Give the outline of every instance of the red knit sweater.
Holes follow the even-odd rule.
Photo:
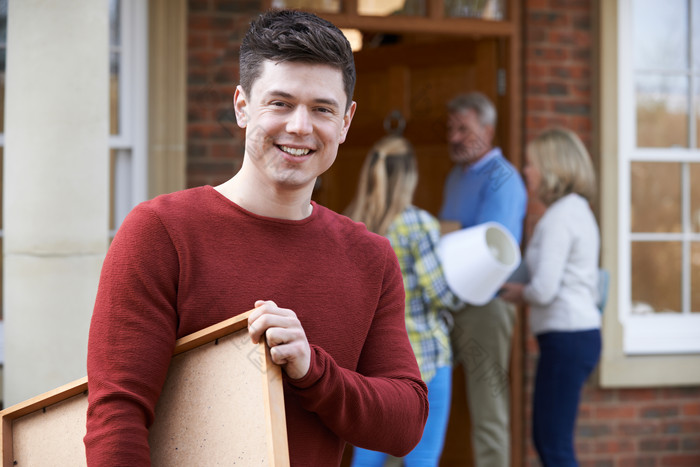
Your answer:
[[[88,353],[89,404],[85,442],[88,465],[149,465],[148,428],[154,419],[154,409],[166,376],[175,340],[252,308],[257,299],[271,300],[297,313],[312,348],[310,372],[300,381],[284,380],[288,440],[292,465],[319,466],[339,465],[345,443],[404,456],[419,441],[428,412],[427,396],[405,330],[403,284],[396,257],[387,241],[346,218],[314,203],[312,216],[299,221],[266,218],[247,212],[208,186],[158,197],[135,208],[123,223],[105,259],[90,330]]]

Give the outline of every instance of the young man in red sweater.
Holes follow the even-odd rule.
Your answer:
[[[273,360],[283,368],[288,439],[291,465],[324,466],[339,465],[345,443],[402,456],[409,452],[420,439],[428,410],[426,391],[405,331],[403,282],[396,257],[388,241],[369,232],[362,226],[311,201],[314,180],[331,166],[348,131],[357,104],[351,100],[356,76],[350,44],[335,26],[309,13],[283,11],[266,13],[254,20],[241,46],[240,63],[241,82],[235,91],[234,106],[238,125],[246,131],[245,159],[238,174],[220,186],[195,188],[155,198],[136,207],[125,220],[113,242],[104,263],[90,330],[88,355],[89,403],[85,443],[88,465],[150,465],[148,433],[176,339],[253,308],[248,324],[251,340],[267,339]]]

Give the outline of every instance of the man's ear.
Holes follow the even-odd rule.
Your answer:
[[[247,110],[247,97],[244,91],[240,85],[237,85],[233,100],[235,114],[237,123],[240,128],[246,128],[248,121],[246,110]]]
[[[342,144],[345,140],[350,127],[351,122],[353,118],[357,105],[355,101],[353,101],[345,114],[343,118],[343,125],[341,130],[340,139],[339,143]]]

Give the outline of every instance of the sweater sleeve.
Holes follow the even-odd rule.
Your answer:
[[[128,215],[112,243],[104,262],[89,333],[87,365],[88,388],[87,432],[84,439],[88,465],[95,466],[117,465],[150,466],[148,430],[154,419],[154,409],[162,388],[170,362],[176,336],[177,321],[175,300],[178,276],[178,263],[176,251],[164,227],[157,216],[147,208],[139,206]]]
[[[544,306],[552,302],[556,297],[560,289],[565,267],[570,254],[573,238],[566,225],[560,220],[550,217],[542,217],[533,237],[533,243],[536,249],[532,257],[528,257],[528,266],[531,278],[529,283],[524,287],[523,296],[528,303]]]
[[[342,439],[356,446],[400,456],[407,455],[420,440],[428,413],[427,387],[421,379],[416,360],[408,339],[405,324],[403,282],[397,259],[387,242],[387,251],[385,255],[385,270],[381,294],[356,372],[340,367],[327,352],[316,346],[312,346],[312,365],[308,374],[300,380],[291,382],[292,388],[299,397],[305,409],[316,413],[327,427]]]

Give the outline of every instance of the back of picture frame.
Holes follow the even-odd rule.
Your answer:
[[[209,465],[215,462],[222,465],[256,465],[277,467],[289,465],[281,369],[270,361],[269,350],[264,342],[254,345],[246,331],[248,312],[178,340],[161,396],[156,407],[156,418],[149,434],[152,466]],[[87,402],[87,377],[71,383],[1,411],[2,422],[1,443],[3,466],[86,466],[84,443]]]

